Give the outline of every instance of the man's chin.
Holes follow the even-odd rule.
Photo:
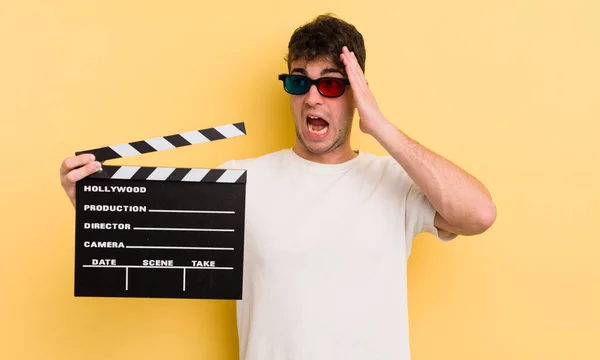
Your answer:
[[[325,154],[331,151],[332,150],[331,148],[319,147],[307,147],[306,149],[311,153],[315,155],[320,155]]]
[[[308,152],[315,155],[320,155],[325,154],[335,149],[331,141],[318,141],[303,139],[301,139],[301,143],[303,148]]]

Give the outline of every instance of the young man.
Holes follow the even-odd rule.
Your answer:
[[[279,77],[291,98],[291,110],[295,123],[297,140],[292,149],[285,149],[253,159],[228,161],[222,167],[248,169],[243,299],[237,305],[241,360],[361,359],[406,360],[410,358],[407,309],[406,264],[414,237],[425,230],[446,241],[460,235],[473,235],[483,233],[495,221],[495,206],[486,188],[471,175],[412,140],[383,116],[364,76],[365,50],[361,34],[350,24],[331,16],[321,16],[294,32],[289,43],[288,73]],[[62,184],[71,201],[75,202],[74,183],[100,167],[85,155],[65,159],[61,171]],[[349,138],[355,108],[358,112],[361,131],[375,138],[390,156],[377,156],[352,149]]]

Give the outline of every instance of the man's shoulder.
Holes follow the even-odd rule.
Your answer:
[[[361,175],[371,178],[375,184],[386,184],[398,189],[406,188],[412,184],[412,180],[406,171],[398,162],[398,161],[388,154],[379,155],[374,153],[362,152],[361,154],[362,160],[358,169]]]
[[[396,160],[392,156],[388,154],[380,155],[374,153],[361,151],[361,155],[362,159],[362,164],[369,167],[376,167],[380,169],[380,171],[396,173],[401,173],[405,171]]]

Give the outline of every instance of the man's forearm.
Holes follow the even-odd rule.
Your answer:
[[[411,178],[424,192],[443,219],[452,227],[446,230],[460,234],[467,235],[479,234],[491,226],[495,219],[496,209],[489,192],[479,180],[441,156],[436,154],[409,137],[392,124],[386,121],[371,134],[404,169]]]

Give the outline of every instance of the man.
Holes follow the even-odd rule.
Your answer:
[[[228,161],[222,167],[248,169],[243,298],[237,306],[241,360],[318,360],[322,359],[351,360],[405,360],[410,358],[408,328],[406,282],[406,264],[414,237],[425,230],[446,241],[461,235],[473,235],[483,233],[495,221],[495,206],[486,188],[472,176],[410,138],[385,118],[380,110],[364,76],[366,54],[361,34],[352,25],[326,14],[297,29],[289,40],[288,73],[279,77],[290,96],[297,140],[293,147],[252,159]],[[62,184],[71,201],[75,204],[74,183],[99,169],[100,165],[85,155],[65,159],[61,169]],[[355,108],[358,112],[361,131],[375,138],[390,156],[376,156],[351,148],[349,138]]]

